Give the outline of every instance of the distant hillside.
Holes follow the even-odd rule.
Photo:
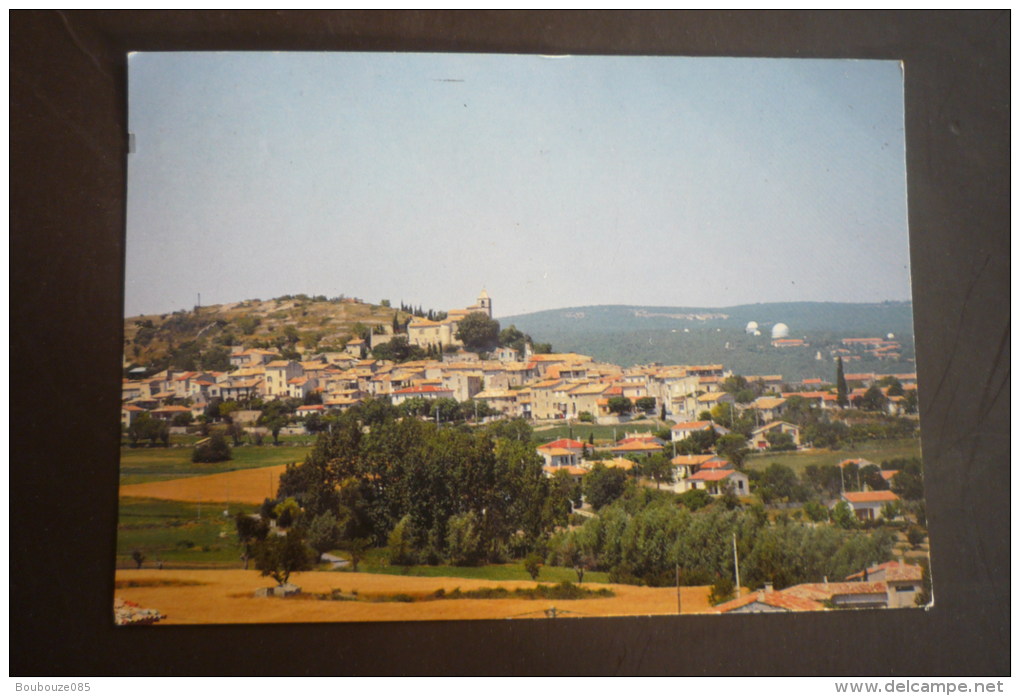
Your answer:
[[[811,377],[834,379],[831,352],[844,337],[884,337],[891,332],[902,345],[901,360],[880,360],[864,355],[847,363],[847,372],[914,372],[914,352],[911,302],[863,304],[806,302],[802,303],[768,303],[720,308],[686,307],[616,306],[575,307],[499,318],[503,328],[514,324],[518,329],[552,343],[557,351],[577,351],[605,361],[626,365],[656,362],[667,364],[693,364],[719,361],[740,374],[780,374],[791,380]],[[771,328],[780,321],[789,327],[789,337],[804,339],[810,346],[803,348],[772,348]],[[758,322],[762,335],[754,338],[743,330],[750,321]],[[823,360],[815,359],[820,350]]]
[[[285,351],[340,350],[349,339],[370,328],[391,326],[395,312],[401,322],[411,315],[393,308],[366,303],[350,298],[309,297],[303,294],[264,301],[255,300],[208,306],[165,314],[130,317],[125,319],[125,363],[164,368],[173,355],[175,365],[201,364],[202,369],[225,369],[229,364],[229,345],[243,345]]]

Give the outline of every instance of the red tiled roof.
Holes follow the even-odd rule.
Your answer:
[[[570,439],[559,439],[540,446],[536,449],[545,450],[554,448],[573,449],[581,450],[585,446],[582,442]]]
[[[692,422],[684,422],[678,423],[671,428],[672,430],[681,431],[708,429],[712,423],[711,421],[694,421]]]
[[[702,469],[702,470],[687,479],[687,480],[710,481],[719,481],[724,479],[737,472],[733,470],[727,469]]]
[[[639,452],[657,451],[661,449],[661,446],[654,443],[655,442],[639,441],[630,441],[611,448],[611,451],[618,452],[634,451]]]
[[[813,600],[787,594],[783,591],[775,592],[758,591],[716,606],[714,610],[720,613],[726,613],[757,602],[789,611],[818,611],[826,608],[822,603]]]
[[[848,502],[855,503],[888,502],[899,500],[899,496],[891,491],[886,490],[883,491],[846,492],[842,495]]]

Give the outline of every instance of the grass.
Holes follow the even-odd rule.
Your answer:
[[[895,440],[876,440],[856,444],[854,449],[829,450],[822,449],[800,452],[789,452],[770,454],[758,454],[749,456],[745,462],[745,468],[752,470],[763,470],[772,463],[779,463],[792,468],[799,476],[808,465],[834,465],[845,459],[852,458],[865,458],[879,466],[882,461],[898,458],[921,457],[920,441],[913,439],[899,439]]]
[[[570,438],[584,442],[588,441],[589,435],[593,434],[596,441],[613,442],[614,434],[617,439],[622,438],[627,432],[654,432],[671,426],[667,425],[660,425],[658,421],[646,420],[636,422],[613,425],[596,425],[577,423],[570,426],[566,425],[558,425],[545,429],[541,426],[537,426],[534,432],[533,438],[539,445],[559,439]]]
[[[192,451],[191,447],[149,448],[137,448],[123,447],[121,451],[120,472],[120,484],[124,485],[227,472],[245,469],[267,467],[303,461],[312,448],[307,446],[275,446],[268,445],[260,447],[246,445],[232,449],[233,460],[209,464],[198,464],[191,461]]]
[[[233,517],[239,511],[254,512],[255,506],[232,504],[228,507],[138,498],[120,498],[117,537],[117,567],[132,568],[136,567],[131,555],[134,550],[140,550],[146,558],[143,567],[154,567],[160,560],[167,566],[240,567],[240,550],[237,543]],[[223,516],[224,508],[229,513]]]

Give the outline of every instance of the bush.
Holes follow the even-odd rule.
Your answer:
[[[735,591],[734,580],[725,575],[717,578],[713,584],[708,599],[709,603],[713,605],[717,605],[732,599]]]
[[[196,463],[212,463],[231,460],[232,458],[230,447],[222,435],[214,434],[207,440],[201,442],[195,446],[192,456],[192,461]]]

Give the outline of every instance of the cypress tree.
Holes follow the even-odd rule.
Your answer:
[[[838,356],[837,363],[837,371],[836,375],[837,391],[837,403],[841,408],[845,408],[848,404],[848,392],[846,380],[844,374],[844,370],[842,358]]]

